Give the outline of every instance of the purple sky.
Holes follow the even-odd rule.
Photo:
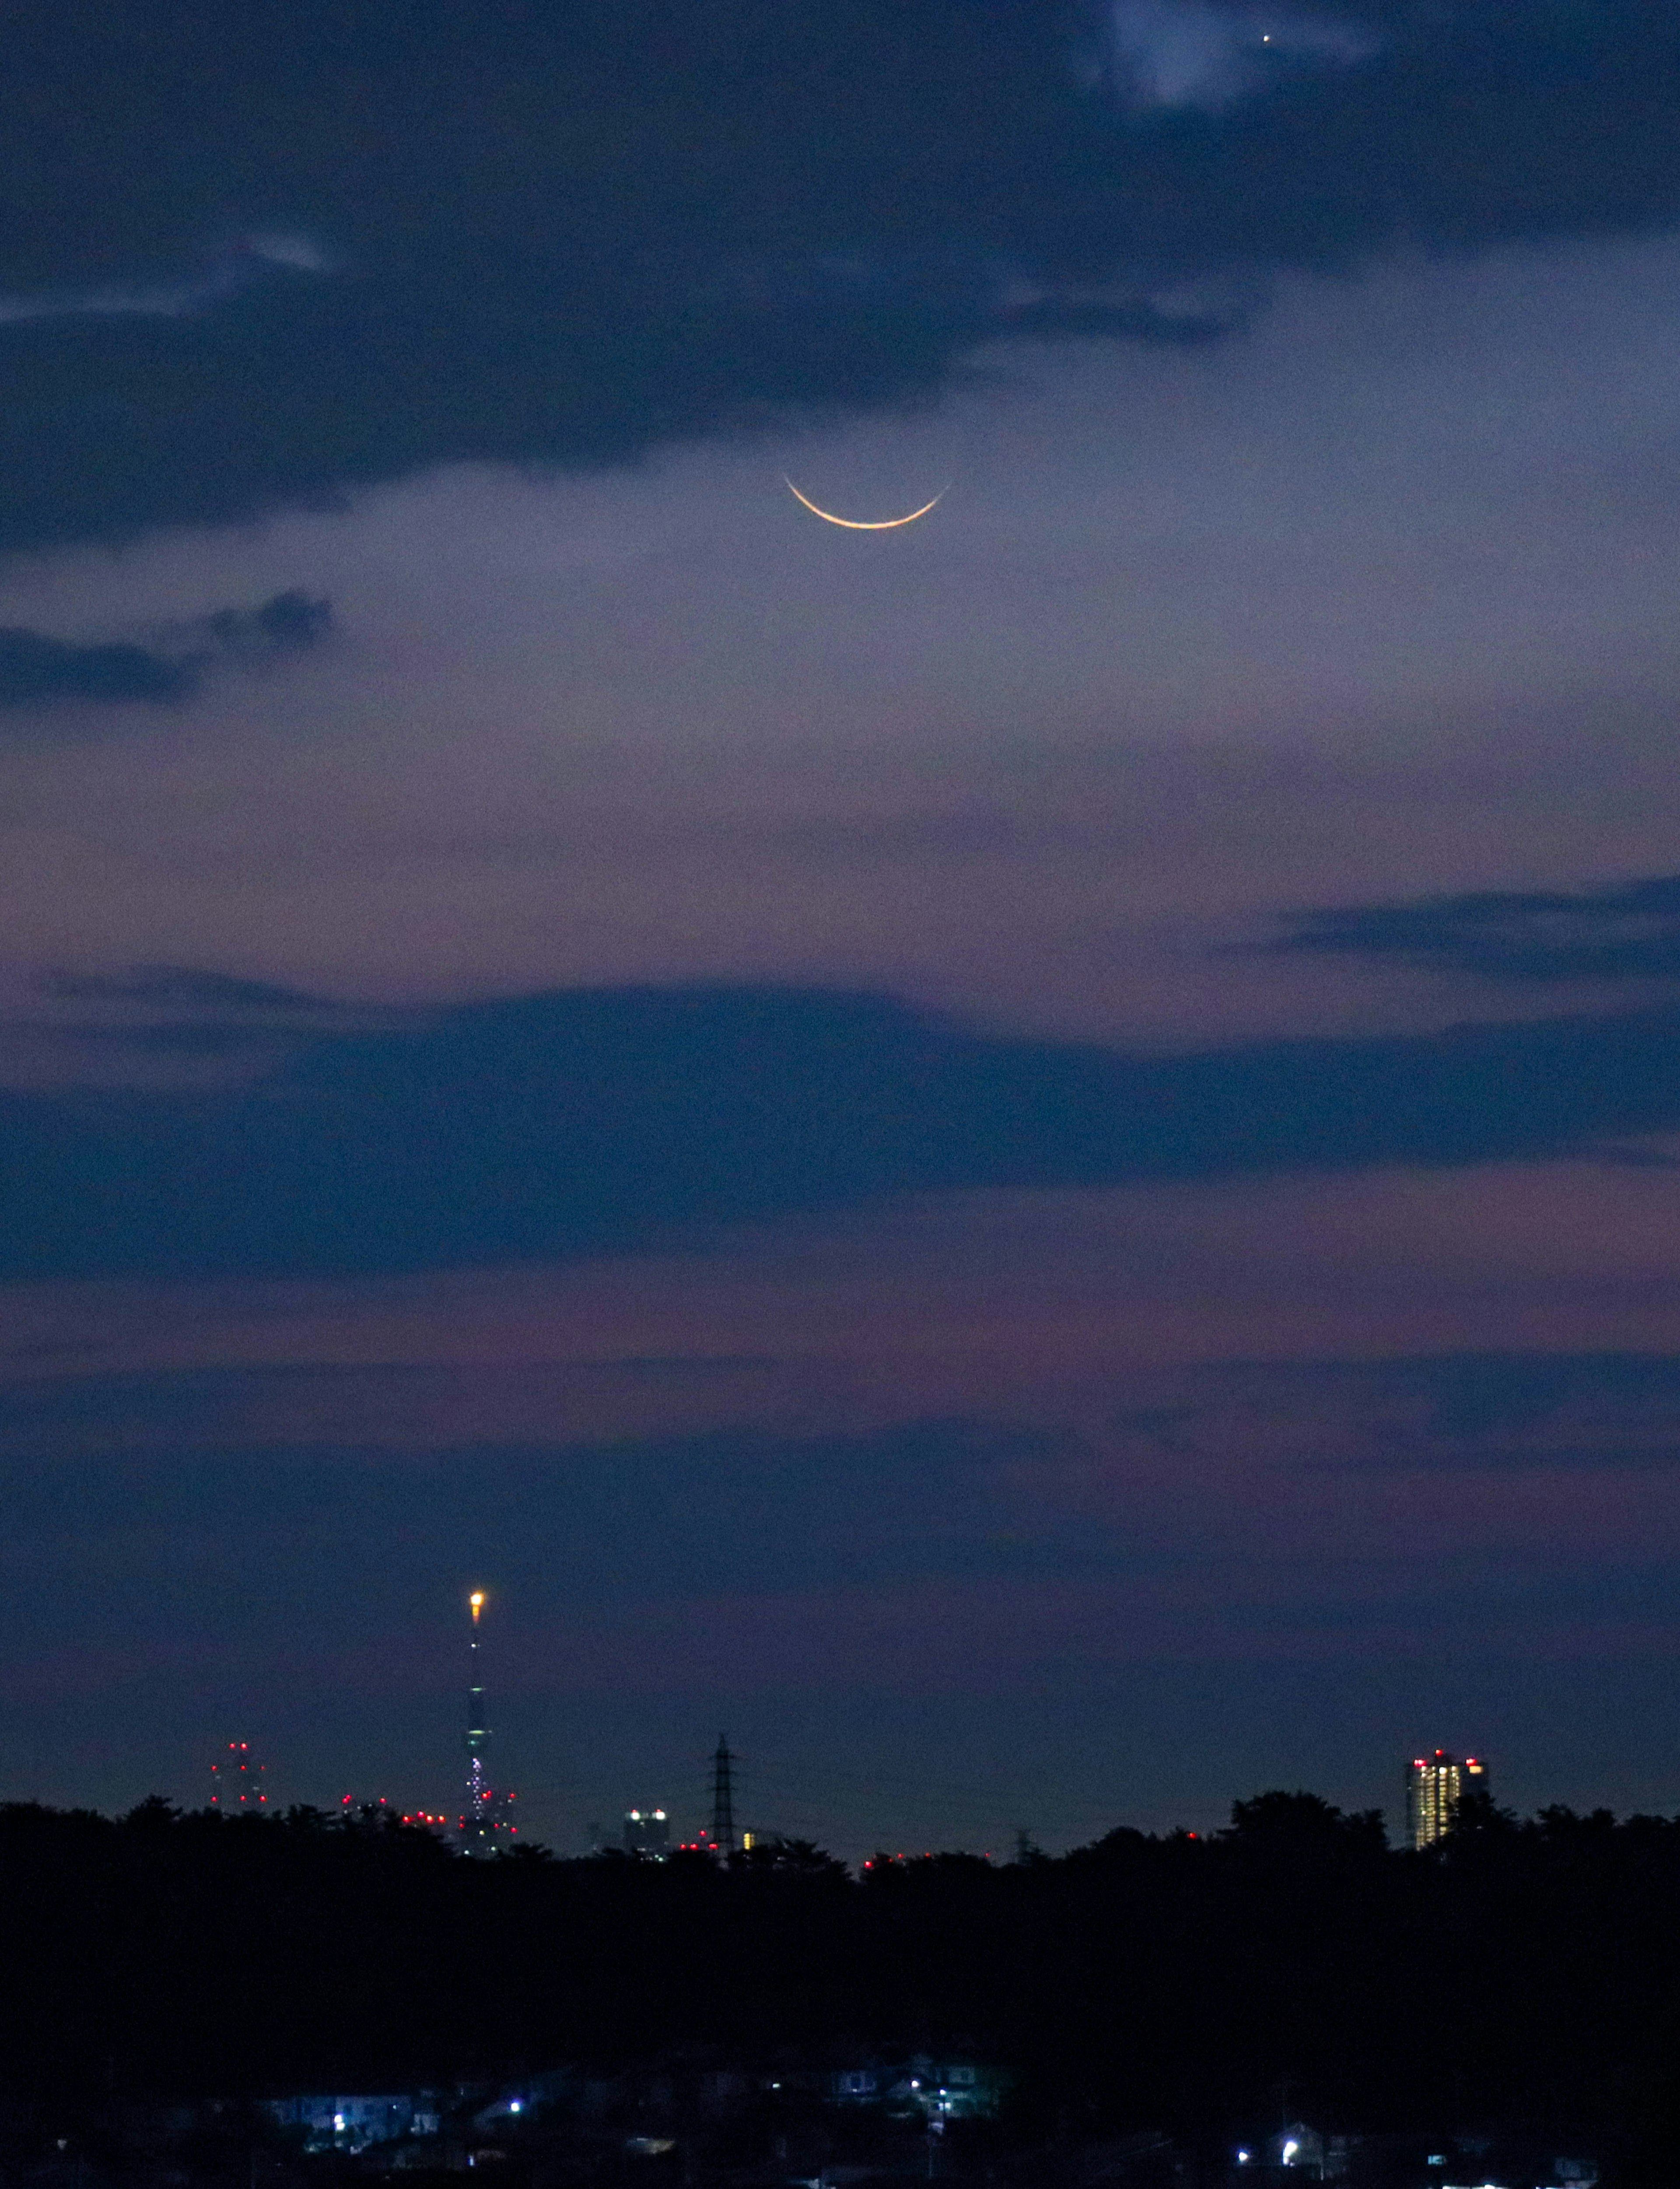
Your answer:
[[[1265,1153],[896,1174],[896,1185],[663,1203],[566,1244],[516,1252],[463,1219],[446,1252],[175,1253],[178,1218],[111,1172],[156,1255],[58,1249],[81,1188],[20,1219],[0,1290],[0,1468],[11,1488],[0,1633],[0,1798],[201,1800],[218,1743],[251,1738],[284,1799],[453,1799],[465,1590],[489,1589],[498,1761],[559,1848],[633,1802],[701,1820],[704,1757],[722,1725],[745,1755],[748,1819],[835,1845],[1073,1843],[1116,1823],[1201,1824],[1275,1783],[1394,1808],[1401,1762],[1421,1743],[1489,1753],[1500,1798],[1679,1808],[1680,1106],[1666,1064],[1634,1100],[1620,1030],[1664,1040],[1675,1005],[1680,675],[1680,247],[1653,210],[1526,235],[1398,234],[1328,271],[1189,268],[1163,309],[1242,308],[1204,343],[987,332],[925,381],[563,461],[343,460],[335,499],[279,491],[240,522],[184,518],[40,534],[0,563],[0,626],[186,661],[202,687],[175,707],[76,690],[0,712],[0,1087],[53,1150],[228,1106],[277,1118],[358,1042],[451,1041],[448,1101],[478,1101],[470,1005],[575,989],[769,987],[898,998],[953,1038],[1238,1061]],[[1547,1073],[1480,1139],[1491,1082],[1393,1145],[1291,1140],[1321,1075],[1463,1025],[1525,1032],[1571,1016],[1593,1118],[1524,1137]],[[269,239],[141,291],[68,246],[50,309],[0,309],[0,345],[59,322],[166,322],[331,277],[331,220]],[[1113,11],[1115,98],[1215,130],[1262,99],[1253,10],[1160,4]],[[1287,62],[1315,83],[1386,66],[1403,9],[1278,14]],[[202,640],[217,611],[297,592],[331,602],[319,643]],[[946,494],[913,529],[875,535],[823,527],[789,497],[783,472],[827,506],[874,518]],[[1457,900],[1482,897],[1547,963],[1513,975]],[[1434,939],[1399,947],[1371,920],[1411,907]],[[489,1201],[546,1191],[485,1159]],[[1306,942],[1311,914],[1347,915],[1352,942]]]
[[[987,353],[946,401],[918,416],[662,457],[640,469],[540,484],[471,469],[366,493],[348,512],[33,559],[5,573],[3,612],[14,622],[127,635],[290,585],[330,594],[342,636],[308,662],[229,682],[178,721],[55,718],[52,738],[7,740],[0,928],[14,964],[205,964],[350,998],[430,999],[583,981],[765,977],[876,985],[993,1023],[1179,1044],[1239,1031],[1432,1024],[1498,1007],[1482,992],[1406,973],[1220,956],[1208,944],[1264,934],[1284,909],[1485,888],[1581,887],[1663,868],[1674,834],[1675,545],[1668,511],[1680,409],[1671,358],[1680,314],[1680,255],[1666,242],[1541,249],[1293,286],[1249,334],[1199,351],[1029,345]],[[783,467],[840,506],[879,512],[953,481],[936,516],[901,535],[848,535],[806,518],[779,484]]]

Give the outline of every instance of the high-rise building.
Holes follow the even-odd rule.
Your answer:
[[[475,1591],[470,1597],[469,1688],[466,1745],[468,1760],[465,1807],[459,1822],[459,1842],[462,1852],[472,1857],[490,1854],[518,1835],[509,1811],[516,1797],[511,1793],[497,1793],[489,1781],[486,1755],[490,1737],[485,1707],[480,1656],[480,1621],[486,1598],[483,1591]]]
[[[265,1767],[247,1742],[229,1742],[225,1753],[210,1766],[212,1785],[210,1807],[223,1815],[266,1813],[269,1807],[264,1784]]]
[[[1411,1846],[1420,1850],[1440,1840],[1447,1831],[1462,1793],[1475,1786],[1486,1790],[1485,1764],[1472,1756],[1461,1761],[1440,1749],[1430,1756],[1413,1758],[1407,1770],[1407,1823]]]
[[[661,1808],[627,1810],[624,1819],[622,1841],[623,1850],[627,1853],[663,1859],[670,1850],[670,1826],[666,1811]]]

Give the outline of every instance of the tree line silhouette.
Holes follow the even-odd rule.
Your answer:
[[[1290,2113],[1363,2133],[1498,2119],[1660,2151],[1680,2120],[1680,1820],[1551,1808],[1524,1823],[1472,1794],[1446,1840],[1423,1853],[1388,1847],[1379,1812],[1347,1814],[1309,1794],[1272,1792],[1236,1804],[1230,1828],[1206,1836],[1119,1830],[1064,1857],[880,1858],[853,1874],[808,1841],[779,1841],[721,1863],[704,1853],[559,1860],[536,1848],[473,1862],[387,1815],[222,1818],[150,1801],[122,1819],[14,1803],[0,1816],[0,2085],[11,2101],[74,2113],[111,2100],[395,2089],[529,2071],[560,2061],[627,2062],[686,2046],[729,2057],[965,2048],[1012,2069],[1021,2107],[1108,2130],[1161,2125],[1187,2134]]]

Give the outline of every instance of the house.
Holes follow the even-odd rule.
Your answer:
[[[309,2152],[337,2150],[356,2154],[376,2144],[394,2141],[411,2134],[436,2134],[440,2118],[435,2105],[425,2096],[391,2095],[387,2096],[300,2096],[269,2101],[265,2110],[280,2128],[304,2131],[304,2148]]]

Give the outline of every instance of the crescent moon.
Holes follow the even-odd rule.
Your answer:
[[[823,510],[812,501],[784,474],[784,482],[796,499],[807,509],[825,522],[846,529],[867,530],[880,530],[898,529],[914,523],[931,512],[942,498],[947,489],[942,489],[925,505],[905,516],[891,519],[869,522],[847,519]]]

